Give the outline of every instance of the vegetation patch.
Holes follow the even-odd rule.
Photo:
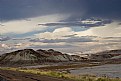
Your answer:
[[[60,78],[69,79],[76,81],[121,81],[121,79],[119,78],[115,78],[101,77],[97,77],[93,75],[73,75],[68,73],[64,73],[53,71],[48,71],[50,70],[46,71],[38,69],[27,69],[23,68],[25,69],[21,68],[0,68],[2,70],[7,70],[18,71],[22,72],[35,74],[40,75],[44,75],[54,77]]]

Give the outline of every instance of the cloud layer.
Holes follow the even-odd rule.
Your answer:
[[[30,48],[38,49],[41,48],[47,49],[48,48],[52,48],[65,52],[78,52],[76,51],[90,52],[106,50],[111,49],[119,49],[121,46],[121,32],[120,34],[121,28],[121,1],[119,0],[66,0],[11,0],[13,1],[7,0],[1,0],[0,3],[0,49],[2,53],[5,52],[19,49]]]
[[[17,20],[5,22],[1,23],[5,26],[0,25],[2,26],[0,26],[1,34],[5,34],[10,33],[8,34],[12,33],[15,34],[13,33],[18,34],[22,34],[35,31],[41,31],[45,29],[46,27],[47,29],[47,26],[43,26],[37,25],[40,23],[45,24],[43,23],[47,23],[60,22],[58,21],[63,20],[67,18],[68,16],[63,15],[59,14],[52,14],[54,15],[49,15],[43,16],[32,18],[27,19]]]

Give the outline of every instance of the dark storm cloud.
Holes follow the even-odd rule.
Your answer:
[[[3,20],[19,19],[21,19],[31,17],[45,15],[52,14],[61,13],[65,13],[76,12],[78,8],[80,10],[83,8],[79,6],[82,4],[78,3],[80,1],[70,0],[65,0],[67,1],[63,0],[0,0],[0,18]]]
[[[121,19],[121,8],[120,10],[121,6],[121,0],[88,0],[87,4],[88,2],[88,15],[90,16],[94,16],[106,18]]]
[[[1,20],[5,20],[20,19],[31,17],[39,16],[44,15],[59,13],[61,14],[65,13],[73,15],[67,20],[69,20],[74,19],[82,17],[99,17],[104,18],[117,19],[121,19],[121,0],[0,0],[0,16]],[[83,15],[81,14],[84,13]]]
[[[80,21],[73,21],[63,22],[53,23],[39,24],[37,25],[50,26],[66,26],[64,27],[68,26],[66,27],[74,26],[78,26],[87,27],[91,27],[104,26],[106,24],[108,24],[114,21],[110,20],[103,20],[99,19],[101,20],[93,19],[90,18],[88,22],[90,22],[91,20],[92,23],[84,23]],[[85,20],[87,19],[83,20],[81,21],[87,21]],[[96,23],[93,23],[94,21]],[[97,21],[99,22],[96,22]]]

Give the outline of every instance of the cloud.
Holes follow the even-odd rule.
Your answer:
[[[120,40],[121,35],[120,30],[121,32],[121,24],[120,19],[121,11],[120,6],[121,8],[121,1],[119,0],[109,0],[111,1],[105,0],[12,0],[14,1],[6,0],[1,0],[0,5],[0,34],[4,37],[0,37],[0,50],[11,50],[15,49],[32,48],[53,48],[66,51],[92,51],[112,49],[116,49],[121,47],[121,38]]]
[[[63,42],[70,43],[83,42],[96,42],[96,40],[94,40],[90,37],[69,37],[71,38],[63,39],[41,39],[37,38],[39,39],[33,39],[29,41],[33,42],[37,42],[50,43],[56,43]]]
[[[67,18],[68,16],[68,15],[54,14],[53,15],[49,15],[43,16],[32,18],[27,19],[17,20],[5,22],[3,23],[4,25],[4,27],[0,27],[1,33],[4,34],[10,33],[17,34],[22,34],[35,31],[41,31],[45,29],[46,28],[48,27],[46,26],[39,26],[38,23],[44,23],[42,24],[46,23],[59,22],[59,21]]]
[[[77,18],[81,16],[82,17],[90,17],[88,16],[95,17],[107,18],[110,19],[110,18],[117,19],[121,19],[120,17],[121,11],[120,9],[121,5],[121,1],[119,0],[109,0],[111,1],[103,0],[90,0],[92,1],[86,0],[58,0],[54,1],[44,0],[23,0],[25,1],[21,0],[13,0],[12,2],[8,0],[2,0],[0,4],[0,9],[1,7],[0,12],[1,12],[0,15],[1,16],[3,20],[10,20],[14,19],[14,20],[18,19],[27,18],[35,17],[44,15],[53,14],[61,13],[63,14],[67,13],[68,14],[73,14],[73,17],[71,18]],[[18,15],[15,15],[16,14]]]
[[[67,27],[62,27],[64,28],[58,28],[56,29],[52,32],[47,32],[41,33],[34,35],[38,38],[47,39],[64,39],[69,37],[65,37],[63,36],[69,35],[73,35],[74,33],[74,32],[71,28]]]
[[[59,50],[66,51],[67,53],[70,49],[71,50],[70,52],[82,51],[86,53],[86,51],[91,52],[103,51],[104,50],[116,49],[120,48],[121,35],[120,34],[120,26],[119,22],[113,21],[115,22],[113,22],[109,24],[104,25],[106,26],[97,27],[88,29],[84,31],[75,31],[70,27],[66,27],[56,28],[55,30],[48,32],[46,32],[35,34],[35,37],[33,38],[27,38],[15,39],[15,38],[6,42],[6,45],[10,46],[10,48],[4,48],[3,50],[7,49],[11,50],[10,49],[14,50],[28,48],[32,48],[37,49],[42,48],[46,49],[53,48]],[[107,33],[108,31],[108,35]],[[5,46],[4,44],[3,46]]]
[[[88,36],[86,35],[91,36],[105,37],[121,37],[121,32],[120,34],[121,28],[121,24],[120,26],[118,21],[117,23],[115,20],[115,22],[108,24],[104,26],[94,27],[96,28],[91,28],[87,30],[79,32],[76,32],[77,36]]]
[[[23,49],[28,47],[31,46],[31,43],[16,43],[18,44],[14,44],[13,47],[15,49]]]
[[[6,44],[1,44],[1,47],[6,48],[11,48]]]
[[[24,18],[29,18],[41,16],[45,15],[56,14],[60,13],[61,14],[71,14],[75,12],[76,10],[77,12],[79,8],[80,11],[84,10],[82,5],[83,5],[82,0],[80,4],[80,1],[71,1],[69,0],[65,1],[61,0],[63,1],[58,0],[54,1],[44,0],[34,0],[36,1],[30,0],[25,0],[27,1],[19,0],[13,0],[13,2],[12,2],[8,0],[2,0],[0,4],[0,8],[1,8],[0,10],[1,14],[0,12],[0,17],[2,17],[2,20],[16,20]],[[75,4],[77,6],[71,6]],[[81,14],[80,12],[79,14]],[[15,15],[16,14],[18,15]]]
[[[42,48],[46,49],[45,48],[47,49],[52,48],[56,49],[57,48],[68,48],[77,47],[75,46],[64,42],[54,43],[48,43],[36,42],[37,43],[34,42],[30,44],[32,45],[28,48],[36,48],[36,49],[40,48],[38,49]]]
[[[102,42],[107,43],[105,42],[112,43],[117,43],[121,42],[121,37],[98,37],[94,39],[100,41],[98,42]]]
[[[43,42],[45,43],[41,42],[31,42],[27,41],[29,42],[24,43],[26,42],[14,44],[9,45],[12,49],[13,47],[13,50],[21,49],[30,48],[38,49],[43,48],[67,48],[70,47],[68,48],[72,47],[76,47],[72,45],[64,42],[51,43],[47,43]],[[6,45],[7,45],[7,44],[6,43]]]
[[[75,26],[86,27],[88,28],[93,27],[102,26],[108,24],[112,22],[111,20],[106,19],[102,20],[104,19],[91,18],[86,19],[78,20],[73,21],[75,20],[71,21],[60,22],[54,23],[50,23],[40,24],[38,25],[45,26],[60,26],[65,27],[63,26],[67,27],[71,27]]]

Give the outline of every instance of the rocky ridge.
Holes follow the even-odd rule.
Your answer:
[[[26,64],[24,65],[29,64],[42,64],[46,62],[51,62],[55,63],[60,62],[64,62],[75,61],[79,61],[83,59],[79,58],[79,56],[75,55],[76,56],[61,53],[61,52],[53,50],[54,49],[44,50],[40,49],[35,51],[36,50],[30,49],[22,49],[24,50],[19,50],[8,53],[1,55],[0,60],[0,64],[9,65],[15,65],[22,64],[20,65]]]

